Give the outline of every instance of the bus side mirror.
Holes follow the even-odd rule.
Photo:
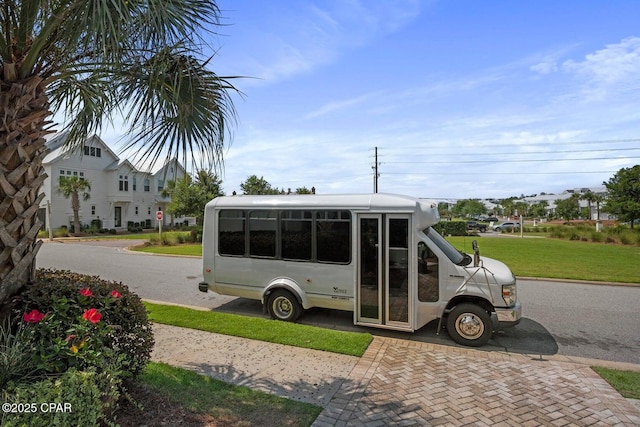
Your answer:
[[[473,259],[474,263],[474,267],[478,267],[480,262],[480,257],[478,245],[476,240],[473,240],[472,243],[472,248],[474,252],[474,257]]]

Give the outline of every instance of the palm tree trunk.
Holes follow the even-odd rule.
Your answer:
[[[0,119],[0,311],[23,286],[33,279],[36,254],[42,243],[36,240],[41,224],[37,216],[39,205],[45,194],[39,194],[40,187],[46,177],[41,163],[46,153],[44,136],[49,132],[44,129],[50,122],[46,120],[50,113],[44,83],[40,77],[31,77],[21,81],[8,82],[0,80],[0,109],[4,114]]]
[[[74,235],[79,235],[80,231],[79,209],[80,209],[79,195],[77,191],[73,191],[71,195],[72,199],[72,207],[74,222]]]

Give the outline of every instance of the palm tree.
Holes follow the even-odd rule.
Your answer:
[[[89,191],[91,191],[90,182],[83,178],[74,176],[72,177],[61,177],[60,180],[58,192],[67,198],[71,197],[71,203],[74,219],[74,234],[80,234],[80,228],[79,211],[80,209],[80,193],[82,193],[82,197],[84,201],[87,201],[90,197]]]
[[[587,219],[591,220],[592,218],[591,209],[592,207],[592,203],[596,201],[596,194],[594,193],[590,190],[586,191],[588,192],[583,193],[580,197],[581,200],[586,200],[588,204],[588,217]],[[599,220],[599,216],[598,214],[598,218]]]
[[[116,113],[125,117],[130,139],[126,148],[136,148],[136,156],[155,162],[165,155],[167,159],[181,155],[195,162],[195,154],[204,163],[220,168],[228,123],[236,117],[230,94],[236,91],[228,78],[219,77],[207,68],[212,58],[205,55],[207,40],[221,17],[217,5],[211,0],[3,0],[0,11],[0,307],[33,278],[36,254],[42,242],[36,239],[40,224],[36,215],[43,196],[38,190],[45,178],[42,163],[45,152],[45,135],[53,133],[52,112],[62,112],[69,135],[69,148],[80,148],[87,136],[99,132],[104,120],[110,122]]]

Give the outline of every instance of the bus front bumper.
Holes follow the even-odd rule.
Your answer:
[[[500,327],[509,327],[514,326],[520,323],[522,311],[521,303],[518,300],[515,305],[515,306],[507,308],[495,308],[496,318],[497,316],[497,321]]]

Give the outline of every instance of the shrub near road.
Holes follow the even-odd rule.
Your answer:
[[[5,405],[15,405],[16,411],[2,411],[0,424],[4,426],[42,426],[97,425],[102,421],[109,421],[116,407],[118,399],[125,390],[125,381],[134,379],[142,372],[149,360],[154,341],[144,306],[136,294],[131,293],[125,285],[75,273],[40,269],[35,283],[27,287],[16,304],[13,324],[5,323],[0,339],[0,394]],[[63,411],[44,411],[41,405],[54,402],[64,402]],[[25,403],[30,403],[29,410],[20,410]]]

